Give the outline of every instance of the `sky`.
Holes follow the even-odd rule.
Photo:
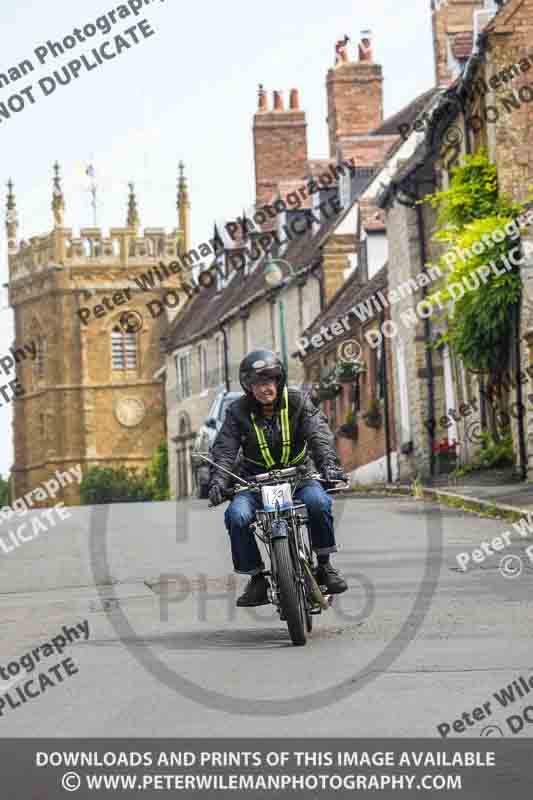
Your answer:
[[[0,105],[31,84],[34,101],[6,120],[0,116],[0,182],[2,214],[0,229],[0,288],[8,279],[5,225],[5,184],[10,176],[14,180],[21,239],[51,231],[52,165],[56,159],[61,165],[66,206],[66,225],[76,230],[93,224],[85,167],[94,164],[98,186],[98,225],[105,229],[126,224],[128,181],[135,182],[142,227],[176,228],[176,164],[183,159],[190,189],[192,243],[211,237],[214,218],[235,216],[254,201],[252,124],[259,82],[270,92],[280,90],[300,89],[300,106],[307,112],[309,157],[328,158],[325,79],[328,70],[334,63],[334,43],[348,33],[352,40],[351,59],[362,29],[372,30],[374,61],[383,65],[385,117],[392,114],[435,83],[429,0],[375,0],[371,3],[331,0],[327,4],[309,0],[271,0],[259,4],[235,0],[222,3],[205,0],[153,0],[138,15],[118,20],[108,35],[101,33],[54,59],[49,53],[41,66],[34,51],[49,42],[60,42],[73,31],[120,7],[120,2],[73,0],[18,0],[0,7],[0,74],[29,58],[36,70],[0,90]],[[145,18],[155,34],[145,39],[137,27],[138,43],[90,72],[82,70],[76,80],[45,97],[37,81]],[[11,406],[1,405],[0,410],[0,474],[7,475],[13,460]],[[13,340],[13,311],[7,307],[6,289],[0,289],[0,357],[8,352]],[[0,374],[0,385],[10,379]]]

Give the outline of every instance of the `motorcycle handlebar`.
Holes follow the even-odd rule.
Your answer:
[[[224,490],[227,499],[231,499],[237,494],[242,491],[260,491],[260,483],[265,483],[269,481],[275,480],[276,477],[281,478],[294,477],[298,476],[303,480],[316,480],[323,483],[333,484],[342,484],[335,488],[330,489],[326,491],[339,491],[349,486],[349,481],[342,480],[334,481],[327,480],[319,473],[300,473],[297,468],[290,468],[286,470],[277,470],[270,473],[264,473],[254,476],[253,480],[249,481],[247,485],[237,486],[231,489]]]

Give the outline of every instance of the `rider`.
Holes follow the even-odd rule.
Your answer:
[[[253,475],[298,464],[309,471],[313,471],[307,450],[308,444],[316,467],[328,482],[347,479],[337,457],[333,436],[321,411],[297,390],[286,388],[287,376],[281,360],[272,351],[261,349],[250,352],[241,362],[239,376],[245,395],[231,404],[212,450],[213,462],[231,471],[242,446],[240,474],[244,479]],[[244,490],[237,493],[225,513],[225,523],[230,536],[234,571],[252,576],[244,592],[237,600],[237,606],[256,606],[268,603],[267,591],[269,584],[263,573],[264,565],[254,536],[248,528],[261,501],[250,491]],[[317,582],[326,586],[330,594],[342,593],[348,589],[346,582],[330,562],[330,554],[337,551],[334,534],[331,497],[317,480],[307,480],[295,492],[294,497],[307,506],[312,543],[318,559]],[[208,496],[213,506],[224,502],[229,479],[223,472],[212,467]]]

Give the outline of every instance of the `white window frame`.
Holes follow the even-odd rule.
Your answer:
[[[216,385],[217,387],[225,385],[225,378],[224,351],[224,343],[222,334],[218,334],[215,338],[215,342],[216,380]]]
[[[133,332],[127,332],[121,329],[118,324],[112,327],[111,336],[111,362],[112,370],[117,371],[128,371],[137,370],[139,365],[139,342],[137,333]],[[118,337],[120,337],[122,361],[119,364],[118,351],[114,350],[114,344],[119,340]],[[131,353],[133,357],[129,359]]]
[[[176,355],[176,389],[178,401],[186,400],[192,396],[192,353],[190,348],[188,350],[180,352]],[[182,366],[183,362],[188,365],[188,383],[184,385]],[[188,389],[188,393],[185,393],[184,389]]]
[[[400,418],[399,422],[400,446],[412,441],[412,437],[408,383],[405,348],[403,341],[399,336],[395,341],[395,347],[394,347],[397,366],[398,386],[399,390]]]
[[[203,342],[198,345],[199,374],[200,378],[200,396],[204,396],[208,394],[209,375],[208,374],[208,350],[207,343]]]

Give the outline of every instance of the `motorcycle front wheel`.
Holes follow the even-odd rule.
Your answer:
[[[289,542],[288,538],[278,538],[273,541],[273,550],[276,566],[276,575],[280,596],[280,602],[283,614],[286,619],[290,636],[293,644],[297,646],[306,645],[305,599],[302,586],[297,579],[291,557]]]

